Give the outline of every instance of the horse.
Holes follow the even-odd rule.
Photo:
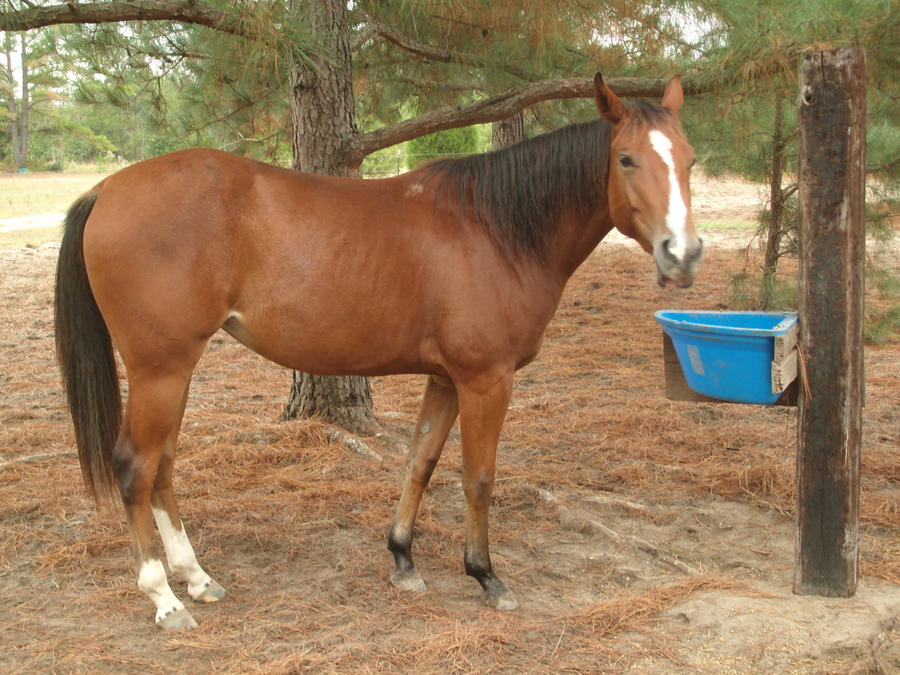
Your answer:
[[[171,573],[186,580],[188,594],[197,603],[220,601],[227,593],[199,564],[180,517],[172,486],[176,446],[193,371],[208,341],[220,328],[263,357],[288,368],[324,375],[423,374],[427,380],[409,455],[405,481],[387,541],[395,562],[390,577],[394,587],[420,593],[426,587],[411,558],[413,531],[419,504],[455,419],[460,421],[465,519],[464,571],[480,583],[484,604],[503,611],[518,607],[516,596],[493,571],[488,545],[488,512],[494,480],[496,450],[516,371],[533,360],[569,277],[613,227],[635,240],[654,258],[661,286],[690,286],[704,250],[690,215],[689,171],[695,157],[679,123],[684,94],[678,76],[667,83],[661,102],[622,103],[597,73],[593,93],[600,116],[487,154],[441,160],[399,176],[375,180],[308,175],[214,150],[183,150],[137,163],[107,177],[73,204],[65,219],[55,286],[56,349],[86,489],[97,499],[121,497],[133,545],[138,586],[156,606],[155,623],[162,629],[191,629],[198,624],[170,587],[152,529],[155,520]],[[128,387],[124,413],[115,353],[124,365]]]

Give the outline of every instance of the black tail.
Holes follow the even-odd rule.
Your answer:
[[[112,470],[111,454],[121,426],[122,403],[115,357],[109,332],[92,293],[86,271],[82,244],[84,228],[99,193],[93,190],[74,203],[66,216],[58,263],[55,292],[56,349],[69,409],[73,420],[80,463],[86,487],[96,500],[117,494],[117,483]]]

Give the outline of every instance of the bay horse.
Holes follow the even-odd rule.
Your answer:
[[[492,571],[488,542],[488,511],[494,479],[496,449],[516,370],[533,360],[568,278],[613,227],[636,240],[655,259],[661,286],[690,286],[703,253],[690,212],[689,172],[694,155],[677,118],[684,96],[677,76],[667,84],[661,103],[623,104],[598,74],[593,82],[600,119],[573,125],[486,155],[444,160],[393,178],[366,180],[307,175],[212,150],[184,150],[132,165],[107,178],[73,204],[65,220],[55,290],[57,352],[86,486],[96,499],[118,492],[123,502],[136,560],[138,586],[154,602],[158,627],[184,630],[197,624],[170,587],[152,531],[155,519],[171,573],[186,579],[188,595],[197,603],[220,601],[227,593],[199,565],[180,518],[172,486],[176,446],[192,373],[209,339],[221,328],[264,357],[289,368],[324,375],[420,373],[428,377],[411,448],[405,483],[387,542],[396,562],[390,579],[397,588],[420,591],[426,587],[412,562],[411,545],[418,506],[453,423],[460,418],[465,519],[465,571],[481,584],[483,602],[502,611],[517,608],[517,598]],[[128,394],[123,415],[115,349],[127,370]]]

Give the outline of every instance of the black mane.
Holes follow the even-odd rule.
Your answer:
[[[606,197],[611,125],[599,119],[587,123],[570,125],[499,150],[480,155],[436,161],[425,168],[428,175],[440,181],[437,192],[439,200],[455,196],[461,212],[481,223],[506,258],[529,255],[542,260],[553,228],[564,211],[587,217]]]

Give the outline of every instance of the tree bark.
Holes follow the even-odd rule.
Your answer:
[[[192,0],[137,0],[133,2],[118,2],[70,3],[48,6],[31,6],[25,9],[0,13],[0,31],[27,31],[52,25],[71,24],[95,24],[122,21],[170,20],[207,26],[216,30],[250,38],[258,38],[262,32],[254,29],[254,22],[242,20],[241,16],[235,13],[223,11],[210,5]]]
[[[17,85],[14,75],[12,56],[15,47],[10,33],[6,31],[4,39],[4,49],[6,58],[8,99],[7,104],[10,115],[11,146],[14,163],[17,169],[24,167],[27,157],[27,98],[17,99]],[[22,80],[21,87],[23,96],[27,96],[27,66],[24,33],[21,37],[21,58]]]
[[[772,155],[770,179],[770,207],[763,272],[758,305],[759,309],[766,310],[770,308],[773,302],[774,288],[783,229],[784,194],[781,185],[783,177],[783,157],[785,144],[783,136],[784,118],[784,98],[780,93],[776,93],[774,126],[772,141]]]
[[[316,56],[304,58],[297,55],[290,74],[290,87],[294,168],[305,172],[337,176],[356,176],[359,165],[345,162],[339,151],[347,139],[356,135],[349,36],[346,13],[346,3],[342,0],[317,0],[305,4],[303,17],[320,41]],[[363,377],[323,377],[295,371],[288,401],[283,413],[283,419],[317,416],[357,434],[370,435],[379,429],[374,416],[369,380]]]
[[[15,161],[18,167],[25,167],[28,153],[29,133],[30,97],[29,93],[30,88],[27,47],[24,32],[20,36],[21,56],[21,95],[17,118],[13,122],[13,127],[18,126],[18,148],[14,143],[13,150]]]
[[[524,116],[522,111],[519,112],[504,120],[497,121],[492,124],[492,148],[496,150],[505,147],[512,145],[525,139],[524,124]]]

